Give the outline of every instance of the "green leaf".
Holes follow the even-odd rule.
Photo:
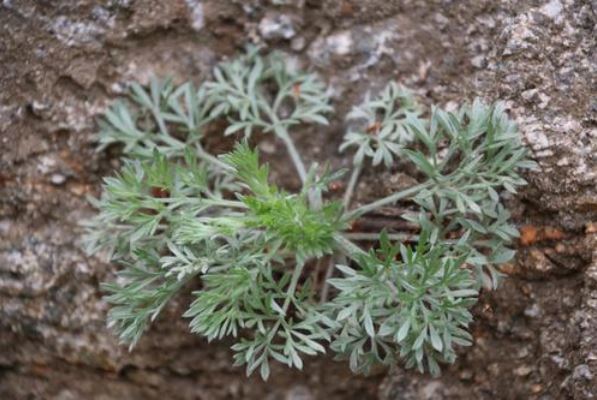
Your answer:
[[[441,352],[443,349],[443,343],[439,335],[433,325],[429,325],[429,335],[431,342],[432,345],[434,349]]]
[[[407,336],[409,332],[410,326],[410,320],[406,320],[402,325],[398,331],[396,335],[396,341],[398,342],[402,342]]]
[[[492,254],[491,259],[490,257],[491,262],[498,264],[502,264],[508,262],[513,259],[516,253],[514,250],[508,249],[500,249],[500,250]]]
[[[372,319],[368,309],[366,308],[365,308],[363,316],[364,320],[363,321],[365,329],[367,333],[370,337],[374,337],[375,335],[375,330],[374,328]]]
[[[435,167],[431,164],[423,154],[419,152],[405,149],[403,151],[407,156],[421,171],[425,173],[428,177],[433,178],[437,176],[438,172]]]
[[[417,350],[418,349],[422,348],[422,346],[424,342],[427,338],[427,329],[423,329],[419,334],[413,345],[413,349]]]

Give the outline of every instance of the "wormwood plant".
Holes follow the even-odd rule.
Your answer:
[[[291,138],[296,126],[311,123],[325,125],[332,108],[324,85],[312,74],[291,70],[279,55],[261,56],[253,49],[248,54],[218,65],[211,80],[197,88],[189,82],[177,87],[169,81],[153,80],[147,89],[133,82],[129,99],[116,102],[101,121],[100,150],[113,143],[122,144],[125,157],[120,173],[105,179],[102,197],[93,201],[100,213],[86,224],[86,242],[88,253],[108,252],[110,259],[122,266],[116,280],[104,285],[110,308],[108,322],[131,349],[170,299],[185,287],[194,287],[193,300],[184,316],[190,319],[190,329],[210,340],[233,336],[236,365],[247,364],[247,374],[258,369],[266,380],[273,360],[301,370],[304,357],[330,350],[348,361],[352,370],[365,373],[376,363],[392,365],[403,359],[407,366],[439,374],[439,362],[454,362],[457,346],[469,346],[473,340],[467,329],[480,287],[496,288],[500,275],[495,266],[510,260],[515,253],[507,245],[518,235],[500,198],[503,191],[515,193],[518,186],[526,184],[517,171],[535,166],[527,160],[514,123],[507,117],[502,104],[487,105],[477,100],[453,112],[420,107],[410,92],[392,82],[376,97],[368,97],[348,115],[350,128],[340,148],[352,158],[352,169],[342,200],[326,193],[331,182],[341,179],[344,171],[332,171],[315,163],[307,169]],[[350,201],[362,169],[374,167],[394,169],[399,165],[417,167],[419,184],[356,208]],[[260,163],[258,152],[249,146],[248,138],[255,131],[273,135],[284,144],[303,186],[299,193],[290,193],[270,180],[268,166]],[[402,217],[419,226],[420,234],[407,240],[398,232],[354,232],[352,224],[370,212],[406,200],[414,211]],[[231,153],[215,156],[205,150],[205,129],[216,120],[228,120],[224,134],[241,136]]]

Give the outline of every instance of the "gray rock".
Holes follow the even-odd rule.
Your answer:
[[[288,40],[294,37],[296,33],[293,20],[286,14],[269,13],[264,17],[262,18],[259,24],[259,31],[262,37],[267,40],[280,39]]]
[[[3,0],[0,7],[0,144],[0,392],[0,398],[168,399],[213,398],[279,399],[307,397],[337,400],[378,397],[383,400],[434,398],[594,398],[597,391],[597,244],[591,222],[596,220],[597,108],[592,83],[596,74],[594,43],[595,4],[576,0],[550,0],[523,2],[508,0],[453,1],[431,6],[428,1],[392,2],[385,0],[355,1],[257,1],[188,0],[184,2],[112,0],[101,3],[80,0],[47,2]],[[334,169],[348,164],[336,148],[345,129],[342,117],[351,106],[392,79],[411,87],[424,104],[437,103],[453,108],[477,95],[488,100],[503,98],[541,170],[524,174],[530,185],[518,195],[505,198],[518,225],[552,226],[565,232],[564,240],[542,241],[528,247],[513,243],[519,252],[499,290],[483,293],[475,312],[474,346],[458,349],[459,361],[438,379],[400,368],[375,370],[369,377],[354,376],[344,364],[311,357],[302,373],[272,363],[272,378],[265,384],[231,365],[229,344],[210,344],[188,333],[188,322],[179,317],[193,299],[189,293],[173,300],[132,353],[127,351],[105,326],[106,303],[98,283],[112,280],[117,266],[102,264],[100,255],[86,256],[81,249],[79,222],[95,213],[84,198],[99,193],[101,178],[120,166],[118,149],[96,153],[97,115],[133,80],[147,81],[152,74],[173,75],[175,82],[206,80],[216,61],[233,54],[249,40],[265,44],[265,50],[291,48],[300,62],[330,83],[335,109],[329,129],[297,126],[296,143],[307,160],[328,161]],[[396,189],[398,175],[410,184],[412,176],[366,170],[358,187],[359,203]],[[261,144],[281,184],[289,184],[274,141]]]
[[[190,24],[193,30],[198,32],[202,30],[205,24],[204,10],[203,6],[203,2],[200,0],[185,0],[190,12],[189,18],[190,20]]]
[[[552,19],[556,19],[561,13],[563,9],[563,6],[560,0],[552,0],[540,8],[540,11],[547,16]]]

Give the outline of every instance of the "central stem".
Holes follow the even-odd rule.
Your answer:
[[[353,220],[367,213],[386,205],[396,203],[397,201],[407,197],[409,197],[430,186],[432,184],[429,182],[424,182],[426,183],[419,184],[376,201],[365,205],[358,208],[350,212],[345,215],[345,219],[348,221]]]
[[[283,141],[290,155],[296,170],[300,178],[302,183],[304,184],[307,178],[307,172],[303,162],[295,146],[286,129],[277,123],[274,127],[275,134]]]
[[[339,247],[349,258],[354,259],[358,256],[363,256],[368,254],[358,246],[341,234],[334,234],[334,239],[336,243]]]
[[[218,168],[225,171],[234,171],[234,168],[217,158],[210,154],[205,151],[201,145],[197,144],[196,146],[196,153],[199,158],[204,160]]]
[[[362,256],[368,254],[363,250],[342,234],[338,233],[334,235],[334,240],[339,249],[344,253],[344,255],[350,259],[355,260],[358,256]],[[330,261],[326,273],[321,291],[320,302],[324,304],[327,300],[329,289],[329,279],[331,278],[335,265],[336,258],[333,257]],[[343,258],[343,263],[347,260]]]
[[[346,210],[349,208],[353,193],[359,176],[362,169],[362,164],[358,164],[354,166],[343,200],[344,209]]]
[[[291,158],[297,172],[301,180],[302,185],[304,186],[308,177],[307,171],[303,162],[286,128],[283,127],[277,117],[272,117],[273,125],[272,125],[275,133],[284,143]],[[309,203],[312,209],[317,210],[321,209],[323,202],[321,192],[316,190],[315,188],[311,188],[308,192]]]
[[[291,301],[294,297],[295,292],[298,281],[302,273],[304,266],[304,262],[302,261],[297,264],[293,273],[289,287],[287,292],[285,301],[282,308],[285,314],[287,311]]]
[[[347,232],[343,234],[346,239],[357,241],[379,241],[380,236],[379,233],[357,232]],[[391,233],[387,235],[390,240],[401,241],[418,241],[420,236],[413,234],[395,233]]]

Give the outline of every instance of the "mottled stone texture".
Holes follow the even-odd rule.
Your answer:
[[[434,0],[320,0],[233,1],[219,0],[150,0],[58,1],[2,0],[0,10],[0,399],[479,399],[589,399],[597,397],[597,203],[596,186],[597,114],[596,1]],[[101,177],[117,167],[118,155],[94,152],[95,116],[134,79],[144,82],[153,74],[200,82],[220,58],[235,54],[248,40],[285,51],[293,60],[320,73],[330,84],[338,114],[329,129],[309,128],[297,133],[299,145],[309,160],[331,160],[336,167],[346,162],[335,152],[344,128],[342,115],[370,89],[375,91],[392,78],[412,88],[425,102],[454,107],[459,100],[480,96],[488,100],[505,99],[542,171],[528,175],[530,186],[517,197],[507,200],[518,224],[530,235],[513,263],[503,268],[510,277],[497,292],[485,294],[476,310],[475,343],[437,380],[405,370],[379,371],[371,377],[352,377],[345,364],[319,358],[308,363],[303,374],[276,367],[267,385],[232,367],[227,344],[209,345],[188,333],[180,314],[189,298],[178,298],[134,352],[128,354],[107,331],[98,283],[111,277],[115,268],[81,252],[79,222],[92,212],[84,197],[97,194]],[[400,175],[367,171],[358,191],[357,202],[391,189]],[[260,146],[278,166],[280,145],[271,139]],[[278,178],[292,188],[296,178],[284,176],[284,167]]]

